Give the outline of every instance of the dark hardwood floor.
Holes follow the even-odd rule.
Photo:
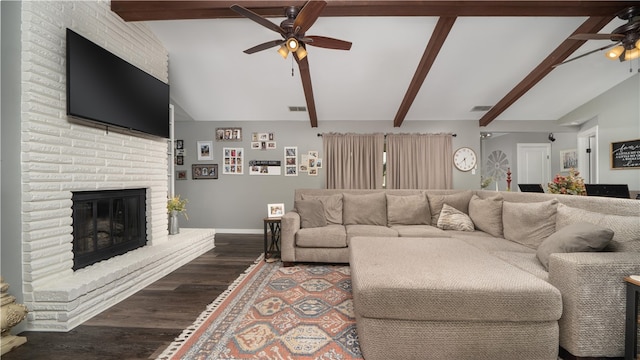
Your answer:
[[[192,324],[199,314],[241,274],[263,252],[263,235],[216,234],[214,249],[204,254],[81,325],[66,333],[56,332],[24,332],[18,335],[27,336],[27,343],[2,356],[2,360],[89,360],[153,359],[158,355],[187,327]]]

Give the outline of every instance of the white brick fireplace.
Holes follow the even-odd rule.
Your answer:
[[[21,39],[21,120],[21,141],[21,174],[22,193],[21,212],[23,295],[29,310],[27,330],[67,331],[213,247],[214,231],[205,229],[182,229],[182,233],[170,238],[167,234],[166,200],[167,196],[167,140],[89,125],[68,119],[66,115],[65,59],[65,31],[68,27],[163,81],[168,82],[168,53],[144,24],[126,23],[110,11],[109,1],[56,2],[26,2],[21,3],[22,30]],[[146,190],[147,246],[73,272],[71,192],[78,191],[141,188]]]

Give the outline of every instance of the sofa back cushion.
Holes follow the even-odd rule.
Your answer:
[[[374,225],[387,226],[387,219],[386,196],[384,192],[379,192],[368,194],[355,194],[343,193],[343,221],[344,225]]]
[[[497,195],[483,199],[476,195],[473,195],[469,203],[469,215],[476,228],[489,234],[495,237],[503,237],[503,222],[502,215],[503,199],[501,195],[497,193]]]
[[[386,193],[387,217],[388,226],[401,225],[430,225],[431,217],[429,203],[425,194],[417,195],[393,195]]]
[[[561,229],[568,225],[583,222],[594,224],[614,231],[613,239],[605,249],[607,251],[629,251],[640,252],[640,216],[630,216],[614,215],[599,213],[567,206],[559,203],[556,224],[556,229]]]
[[[431,224],[437,225],[438,219],[443,206],[445,203],[466,214],[468,214],[468,208],[469,202],[473,194],[471,190],[463,191],[453,194],[442,195],[436,194],[428,194],[428,198],[430,207],[431,215]]]
[[[529,203],[518,203],[503,201],[503,222],[504,238],[516,242],[533,249],[537,249],[544,239],[548,237],[556,231],[556,218],[558,203],[557,198],[543,202]]]
[[[342,224],[343,218],[343,194],[323,195],[316,195],[302,194],[301,196],[302,200],[319,200],[323,204],[325,216],[327,223],[332,224]]]
[[[323,227],[327,226],[327,223],[324,211],[324,207],[322,203],[318,200],[295,200],[294,205],[296,210],[300,216],[301,224],[301,228],[308,228]]]

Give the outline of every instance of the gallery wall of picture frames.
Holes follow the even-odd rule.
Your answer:
[[[249,175],[273,175],[298,176],[305,173],[309,176],[317,176],[323,161],[319,156],[319,151],[313,150],[300,154],[297,146],[284,146],[283,151],[283,160],[250,160],[248,168]],[[223,147],[222,152],[222,161],[221,170],[223,175],[244,175],[244,147]],[[252,132],[251,137],[251,150],[278,150],[274,132]],[[205,164],[191,164],[191,179],[195,180],[206,179],[219,179],[218,164],[207,163]],[[242,127],[227,127],[225,128],[216,128],[215,141],[242,141]],[[196,144],[197,161],[214,161],[214,150],[213,141],[207,140],[198,140]],[[175,140],[175,154],[174,163],[178,166],[185,166],[186,150],[185,140]],[[175,173],[175,180],[188,180],[188,171],[179,169]]]

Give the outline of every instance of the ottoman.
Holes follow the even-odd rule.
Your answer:
[[[556,360],[558,353],[558,321],[562,312],[561,293],[550,284],[483,251],[454,238],[390,238],[354,237],[351,241],[349,251],[357,332],[363,354],[367,360],[408,359],[507,359]]]

